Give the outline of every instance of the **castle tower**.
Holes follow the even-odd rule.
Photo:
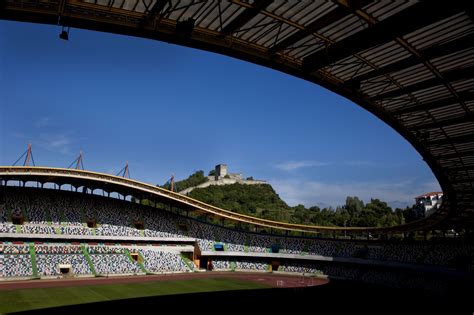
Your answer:
[[[215,180],[217,180],[221,178],[224,178],[227,174],[227,165],[225,164],[219,164],[215,166]]]

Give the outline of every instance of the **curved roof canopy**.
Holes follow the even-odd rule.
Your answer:
[[[439,227],[472,227],[474,222],[474,32],[473,11],[468,1],[385,2],[362,0],[332,1],[305,1],[257,0],[253,1],[143,0],[4,0],[0,5],[0,18],[13,20],[62,25],[161,40],[224,54],[276,69],[321,85],[353,101],[386,122],[412,144],[428,164],[441,184],[446,198],[441,209],[428,219]]]

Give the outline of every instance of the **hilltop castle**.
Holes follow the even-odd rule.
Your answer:
[[[207,181],[197,186],[191,187],[179,192],[180,193],[186,195],[196,188],[204,188],[208,187],[212,185],[230,185],[235,183],[247,185],[266,184],[266,181],[262,180],[255,180],[251,177],[244,179],[242,173],[228,173],[228,166],[225,164],[219,164],[215,166],[214,175],[207,176]]]

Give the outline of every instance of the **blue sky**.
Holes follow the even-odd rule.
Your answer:
[[[219,163],[227,163],[230,171],[269,181],[284,200],[291,205],[342,205],[347,195],[356,195],[367,201],[372,197],[380,198],[395,205],[411,204],[415,195],[439,189],[438,183],[418,153],[400,136],[372,115],[351,102],[316,85],[273,70],[224,56],[156,41],[75,29],[71,29],[69,42],[58,39],[61,27],[0,21],[0,165],[11,165],[25,150],[28,143],[32,143],[36,165],[67,167],[77,156],[80,150],[84,151],[85,169],[116,174],[129,160],[131,176],[135,179],[154,184],[162,184],[174,173],[179,180],[200,169],[207,172]]]

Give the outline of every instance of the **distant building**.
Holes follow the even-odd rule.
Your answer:
[[[442,202],[443,193],[441,192],[430,192],[425,194],[415,197],[416,205],[416,209],[418,209],[424,213],[421,216],[427,217],[437,210],[440,206]]]

